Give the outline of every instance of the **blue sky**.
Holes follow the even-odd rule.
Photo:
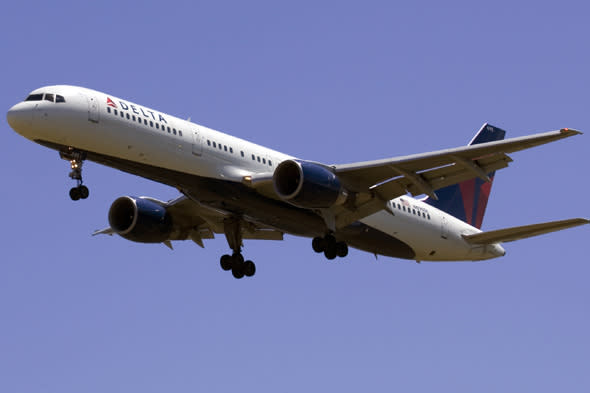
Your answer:
[[[425,263],[379,258],[353,250],[344,262],[330,263],[312,252],[309,240],[289,237],[283,242],[245,242],[245,255],[258,263],[255,278],[238,281],[219,268],[218,257],[228,251],[224,237],[207,242],[204,250],[191,243],[176,243],[174,252],[161,245],[139,245],[114,237],[90,237],[91,232],[106,225],[109,204],[120,195],[147,195],[163,199],[177,196],[173,189],[91,163],[85,165],[85,180],[92,190],[90,199],[76,203],[69,200],[68,164],[55,153],[24,139],[0,122],[3,153],[0,158],[3,251],[0,266],[0,392],[212,392],[259,391],[420,392],[444,391],[467,392],[586,392],[590,387],[588,228],[580,228],[506,245],[508,256],[491,262],[446,264]],[[485,120],[508,131],[510,137],[568,127],[590,132],[588,101],[590,54],[586,2],[312,2],[106,2],[10,2],[3,6],[1,107],[6,110],[37,87],[50,84],[75,84],[97,89],[307,159],[339,163],[391,157],[466,144]],[[589,134],[513,155],[514,163],[497,175],[483,227],[489,229],[588,215]]]

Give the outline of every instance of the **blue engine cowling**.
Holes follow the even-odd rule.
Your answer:
[[[279,164],[273,175],[273,183],[275,191],[282,199],[296,206],[307,208],[328,208],[332,206],[344,203],[346,201],[347,193],[334,173],[324,166],[315,163],[297,160],[286,160]]]
[[[159,243],[169,239],[172,229],[172,219],[166,208],[155,202],[148,199],[124,196],[115,200],[111,206],[108,215],[108,220],[111,228],[119,235],[128,240],[145,243]]]

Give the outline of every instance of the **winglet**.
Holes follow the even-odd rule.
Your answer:
[[[583,132],[573,129],[567,128],[563,128],[559,131],[563,134],[569,134],[568,136],[578,135],[582,135],[583,133]]]

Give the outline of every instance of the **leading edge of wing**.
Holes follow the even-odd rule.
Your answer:
[[[567,128],[558,130],[474,145],[392,158],[346,164],[331,165],[336,174],[347,183],[357,189],[365,189],[400,175],[399,169],[415,173],[428,169],[457,163],[457,157],[466,160],[473,160],[486,155],[501,153],[512,153],[577,135],[583,132]]]

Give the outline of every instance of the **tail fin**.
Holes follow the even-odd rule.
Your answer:
[[[438,201],[428,197],[425,202],[460,219],[477,228],[481,228],[495,172],[488,174],[491,181],[487,182],[479,178],[469,180],[437,190]],[[504,139],[506,132],[501,129],[485,123],[469,144],[472,145],[500,140]]]

